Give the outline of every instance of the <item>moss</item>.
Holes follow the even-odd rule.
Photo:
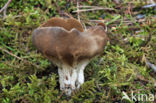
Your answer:
[[[95,19],[96,20],[105,18],[104,19],[110,32],[109,37],[116,43],[112,44],[109,44],[106,46],[102,55],[92,60],[85,70],[85,76],[86,82],[82,86],[80,90],[75,91],[71,97],[64,96],[64,93],[59,90],[58,76],[57,71],[57,67],[54,66],[46,59],[39,53],[38,54],[36,50],[33,46],[31,41],[31,37],[32,31],[36,28],[42,23],[46,21],[50,18],[54,16],[59,16],[62,11],[69,13],[71,13],[73,17],[77,17],[77,15],[71,11],[76,10],[76,1],[74,1],[67,6],[68,1],[63,0],[47,0],[45,3],[44,0],[21,0],[17,1],[12,1],[9,6],[7,10],[7,17],[4,19],[0,18],[0,99],[0,103],[16,103],[20,102],[29,103],[54,103],[52,102],[61,103],[74,103],[72,102],[78,103],[82,102],[86,103],[99,102],[121,102],[123,97],[123,90],[129,97],[131,94],[131,90],[135,93],[154,94],[156,90],[154,86],[155,82],[156,75],[152,70],[147,67],[143,61],[143,55],[152,63],[156,63],[156,52],[155,17],[154,19],[155,11],[151,8],[146,10],[139,8],[147,3],[142,3],[137,0],[137,2],[133,0],[126,0],[120,4],[116,4],[113,0],[86,0],[79,3],[82,5],[96,6],[94,5],[101,6],[107,8],[114,8],[115,11],[100,10],[81,13],[80,15],[82,22],[88,25],[95,25],[95,23],[91,23],[89,20]],[[136,14],[141,13],[147,15],[143,22],[136,21]],[[127,7],[129,2],[133,3],[131,13],[130,15],[127,11]],[[151,40],[145,45],[141,45],[146,42],[146,39],[150,33],[152,33]],[[0,7],[1,9],[8,0],[0,0]],[[21,58],[21,60],[9,54],[9,53],[14,54]],[[9,52],[7,54],[2,48]],[[128,41],[124,41],[125,37]]]

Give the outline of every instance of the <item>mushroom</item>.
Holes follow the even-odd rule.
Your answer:
[[[84,82],[84,70],[86,66],[87,66],[91,59],[98,55],[102,53],[105,46],[108,40],[108,38],[105,32],[105,28],[104,24],[101,23],[84,31],[82,26],[76,19],[72,18],[67,19],[59,18],[52,18],[47,22],[42,25],[38,28],[33,31],[32,41],[34,46],[47,58],[55,64],[58,68],[59,80],[60,86],[60,90],[64,90],[66,95],[70,96],[73,90],[80,88],[80,87]]]

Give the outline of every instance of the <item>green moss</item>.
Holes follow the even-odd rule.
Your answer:
[[[13,0],[10,4],[7,10],[7,17],[4,19],[0,17],[0,48],[3,48],[12,53],[27,61],[20,60],[0,49],[0,103],[15,103],[19,102],[30,103],[78,103],[82,102],[85,103],[94,103],[92,102],[102,103],[107,102],[105,103],[121,102],[123,96],[123,91],[129,96],[131,95],[131,91],[134,91],[134,93],[139,93],[154,94],[156,90],[154,86],[156,76],[153,70],[149,69],[143,62],[142,63],[144,54],[148,60],[152,63],[156,65],[156,37],[155,32],[156,22],[154,16],[156,11],[152,8],[146,10],[139,8],[147,3],[133,0],[126,0],[120,4],[121,9],[113,0],[89,0],[79,3],[82,5],[96,6],[94,5],[101,6],[107,8],[114,8],[116,11],[102,10],[92,11],[80,13],[81,20],[87,25],[96,25],[87,20],[97,20],[101,18],[104,18],[106,25],[107,23],[108,30],[113,35],[109,34],[110,39],[114,40],[115,43],[113,45],[109,44],[105,47],[103,54],[93,59],[87,67],[85,71],[85,78],[86,82],[82,86],[80,90],[76,90],[71,97],[64,96],[64,93],[59,90],[58,76],[56,72],[56,68],[46,59],[39,53],[38,54],[32,44],[31,37],[32,31],[36,28],[42,23],[52,17],[57,16],[61,16],[59,13],[63,11],[72,14],[73,17],[77,17],[77,14],[71,12],[76,9],[76,1],[70,2],[63,0],[47,0],[46,2],[43,0],[19,0],[17,1]],[[130,12],[141,13],[146,14],[145,22],[136,22],[136,14],[129,14],[126,12],[129,1],[133,3],[132,7],[135,9]],[[151,39],[146,46],[141,45],[145,43],[148,35],[153,32]],[[1,9],[8,0],[0,0],[0,7]],[[127,37],[128,41],[126,44],[123,40]],[[123,101],[129,102],[132,102],[127,99],[123,99]]]

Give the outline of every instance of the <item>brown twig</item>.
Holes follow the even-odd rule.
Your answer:
[[[16,58],[20,60],[24,60],[23,59],[10,52],[5,49],[0,47],[0,50]]]
[[[6,15],[6,11],[8,6],[11,2],[13,0],[8,0],[8,1],[4,6],[1,10],[0,8],[0,13],[3,11],[4,18]]]
[[[77,3],[77,8],[76,6],[77,10],[72,12],[77,12],[78,13],[87,11],[100,10],[116,10],[112,8],[107,8],[95,6],[83,6],[85,5],[81,6],[79,4],[79,0]],[[84,9],[79,9],[82,8]],[[86,10],[86,8],[87,8],[87,9]]]
[[[80,17],[80,11],[79,13],[80,9],[79,0],[77,0],[77,8],[76,6],[77,10],[77,14],[78,18],[77,16],[79,22],[83,25],[83,26],[86,31],[86,27],[85,23],[82,23]]]
[[[30,62],[26,60],[21,58],[14,54],[1,47],[0,46],[0,50],[14,57],[19,60],[24,61],[22,62],[28,63],[38,68],[41,68],[39,66]]]
[[[153,69],[154,72],[156,72],[156,65],[155,65],[148,61],[148,60],[145,55],[143,55],[142,60],[142,62],[145,62],[146,66],[152,69]]]
[[[88,21],[95,22],[104,22],[106,20],[90,20]]]
[[[96,6],[91,6],[81,5],[83,6],[79,6],[79,8],[89,8],[98,7]]]
[[[106,8],[98,7],[94,7],[96,8],[87,9],[77,10],[72,12],[84,12],[88,11],[101,10],[115,10],[112,8]]]
[[[79,12],[80,14],[79,10],[80,12],[79,7],[79,0],[77,0],[77,9],[78,13],[77,11],[78,20],[80,23],[80,15]]]

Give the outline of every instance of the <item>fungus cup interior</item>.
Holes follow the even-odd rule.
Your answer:
[[[62,27],[68,31],[72,30],[74,28],[81,32],[85,31],[84,30],[83,27],[80,22],[73,18],[65,18],[67,19],[55,17],[50,19],[46,22],[44,23],[39,27]]]

